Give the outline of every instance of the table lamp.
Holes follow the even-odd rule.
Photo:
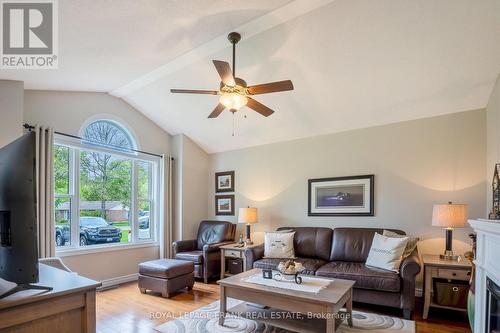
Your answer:
[[[257,208],[245,207],[247,208],[239,208],[238,221],[238,223],[245,223],[246,225],[246,237],[245,246],[254,244],[251,240],[250,233],[250,225],[258,222],[258,212]]]
[[[433,206],[432,225],[441,227],[445,228],[446,236],[446,247],[444,254],[440,255],[440,259],[453,260],[457,260],[458,256],[454,255],[452,249],[452,236],[453,228],[465,227],[467,222],[467,205],[461,204],[453,204],[451,201],[447,204],[438,204]]]

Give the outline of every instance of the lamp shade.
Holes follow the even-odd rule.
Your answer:
[[[467,224],[468,213],[467,212],[467,205],[463,204],[454,204],[450,203],[448,204],[438,204],[433,206],[432,225],[437,226],[448,228],[465,227]]]
[[[249,207],[245,208],[239,208],[238,221],[238,223],[252,224],[258,222],[258,209],[256,208]]]

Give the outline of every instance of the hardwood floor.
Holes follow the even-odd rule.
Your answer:
[[[192,292],[182,292],[171,298],[166,299],[156,295],[145,295],[140,293],[135,282],[131,282],[113,289],[97,292],[97,333],[129,333],[155,332],[153,328],[173,318],[218,300],[219,296],[219,289],[217,284],[213,283],[206,285],[197,281]],[[431,309],[429,320],[423,320],[421,311],[422,305],[419,300],[413,320],[416,320],[416,333],[471,333],[465,314],[443,310]],[[401,316],[401,312],[396,309],[384,308],[354,303],[354,310],[370,311],[393,316]]]
[[[140,293],[136,282],[132,282],[113,289],[98,292],[96,297],[97,311],[97,332],[102,333],[130,333],[155,332],[153,328],[171,319],[180,315],[216,301],[219,297],[219,290],[218,285],[214,283],[206,285],[202,283],[196,282],[192,291],[188,292],[182,292],[169,299],[163,298],[157,295],[152,294],[145,295]]]

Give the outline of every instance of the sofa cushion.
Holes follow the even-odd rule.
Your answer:
[[[376,290],[384,291],[399,292],[400,290],[400,279],[399,274],[389,271],[366,267],[364,263],[348,262],[339,261],[328,263],[318,268],[315,275],[319,276],[351,280],[356,282],[354,286],[356,288]]]
[[[264,258],[295,258],[294,245],[294,236],[295,232],[266,232],[264,238]]]
[[[419,237],[412,237],[408,236],[408,241],[403,254],[403,259],[411,255],[416,248],[419,241]],[[383,232],[383,236],[389,237],[400,238],[405,237],[407,236],[403,235],[388,230],[384,230]]]
[[[310,275],[314,275],[316,270],[320,267],[327,263],[325,261],[320,259],[302,258],[297,258],[293,261],[299,262],[303,265],[305,269],[301,274]],[[285,258],[284,259],[274,258],[264,258],[254,262],[254,268],[267,269],[271,269],[276,270],[280,262],[283,261],[290,260]]]
[[[375,232],[376,233],[382,234],[385,229],[369,228],[334,228],[331,249],[330,261],[365,262],[368,256],[372,243]],[[402,235],[406,234],[399,230],[387,229]]]
[[[187,260],[196,263],[202,263],[203,261],[203,251],[195,250],[196,251],[181,252],[176,254],[175,257],[176,259]]]
[[[142,275],[160,278],[168,279],[191,273],[193,273],[194,268],[194,264],[190,261],[171,259],[160,259],[144,262],[139,264],[139,273]]]
[[[286,230],[295,231],[294,242],[295,256],[302,258],[316,258],[328,261],[330,256],[330,252],[332,237],[332,229],[321,227],[280,227],[277,231]]]
[[[375,233],[371,248],[365,265],[368,266],[383,269],[399,273],[399,269],[401,264],[402,256],[405,250],[408,239],[407,237],[388,237]]]

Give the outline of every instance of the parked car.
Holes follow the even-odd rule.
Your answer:
[[[139,226],[138,224],[139,229],[149,229],[150,219],[149,215],[142,215],[144,216],[140,216],[138,220],[139,224]]]
[[[56,237],[55,235],[55,240],[56,246],[64,246],[68,241],[69,243],[70,235],[70,229],[68,225],[63,224],[61,225],[56,225],[55,229]]]
[[[79,238],[80,246],[99,243],[104,243],[121,242],[121,229],[117,227],[110,225],[107,221],[100,217],[80,217],[80,236]]]
[[[150,220],[149,211],[148,213],[147,211],[148,215],[144,215],[139,217],[138,222],[138,229],[139,227],[138,234],[138,238],[141,239],[147,239],[151,238],[150,227]]]

